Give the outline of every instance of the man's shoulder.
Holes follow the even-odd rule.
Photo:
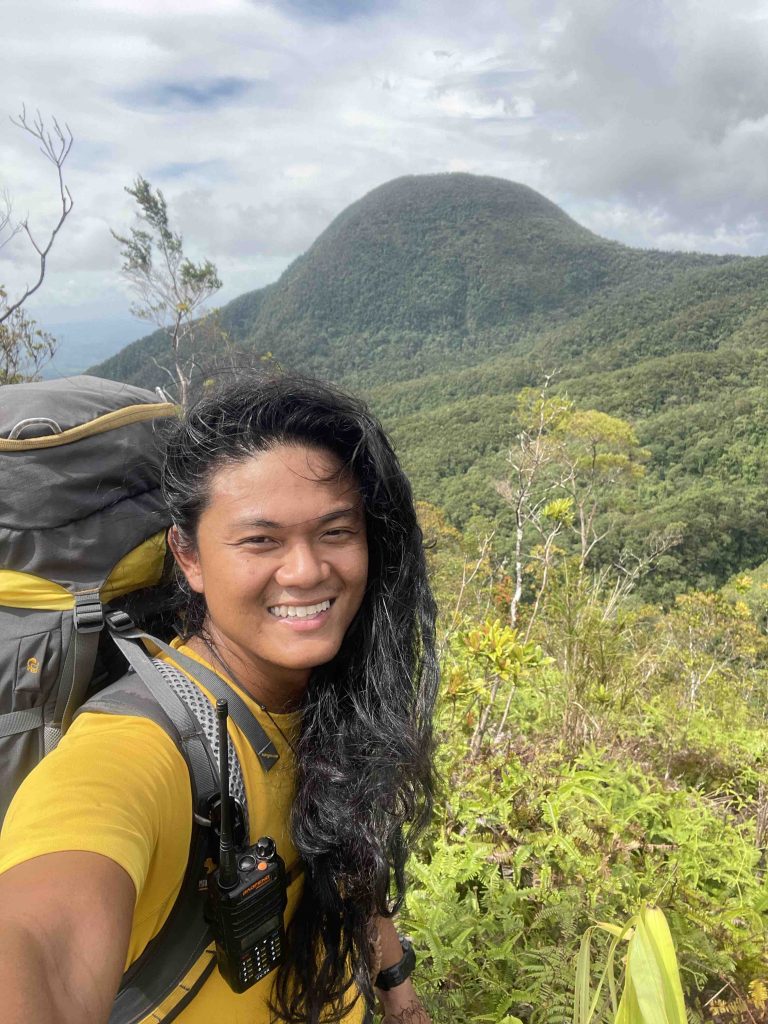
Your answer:
[[[163,850],[163,859],[182,868],[186,861],[192,818],[192,802],[189,776],[185,761],[171,738],[155,723],[142,717],[84,712],[76,719],[55,750],[49,753],[24,780],[11,802],[0,837],[0,872],[42,854],[64,851],[96,852],[115,861],[128,872],[141,894],[155,850]]]
[[[176,729],[136,672],[129,671],[108,686],[94,694],[82,705],[75,717],[75,724],[84,719],[89,722],[89,731],[99,732],[102,725],[106,731],[112,730],[121,723],[127,724],[129,730],[139,735],[148,731],[138,723],[151,722],[176,746],[179,738]],[[155,730],[149,729],[148,734],[157,737]]]

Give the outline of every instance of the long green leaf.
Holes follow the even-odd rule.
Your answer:
[[[582,937],[577,960],[573,1024],[589,1024],[589,1009],[591,980],[590,976],[591,960],[591,942],[594,926],[586,929]]]
[[[659,908],[648,906],[641,913],[641,919],[645,928],[645,937],[658,967],[662,986],[664,1004],[670,1024],[688,1024],[675,949],[665,916]]]
[[[615,1024],[687,1024],[681,984],[674,947],[667,923],[662,911],[653,907],[646,907],[639,914],[634,934],[629,944],[625,987]]]
[[[597,1009],[602,991],[607,977],[612,1008],[615,1015],[614,1024],[687,1024],[682,988],[673,941],[664,914],[658,907],[646,906],[622,927],[601,922],[588,928],[582,937],[577,961],[573,1024],[591,1024]],[[591,991],[591,941],[595,928],[600,928],[612,935],[605,966],[593,997]],[[628,937],[629,941],[623,991],[618,1006],[614,972],[616,950],[620,942]]]

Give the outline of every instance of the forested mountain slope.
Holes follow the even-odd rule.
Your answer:
[[[219,320],[237,345],[254,354],[271,352],[281,365],[313,372],[364,390],[394,433],[419,495],[444,507],[456,525],[494,520],[501,551],[511,535],[509,512],[494,488],[514,429],[511,420],[517,391],[555,371],[556,386],[582,406],[629,419],[652,457],[633,501],[613,510],[606,558],[674,522],[684,539],[659,565],[650,596],[669,596],[684,585],[715,586],[736,571],[768,557],[768,445],[765,440],[768,423],[768,259],[635,250],[592,234],[531,188],[498,179],[458,174],[402,178],[380,187],[346,209],[273,286],[241,296],[220,311]],[[144,385],[162,382],[156,363],[168,362],[166,341],[157,333],[129,347],[93,371]]]
[[[248,348],[272,352],[283,365],[300,366],[336,379],[397,380],[444,367],[446,355],[456,364],[472,365],[497,352],[528,351],[543,328],[567,322],[602,298],[609,306],[615,293],[654,292],[694,270],[723,268],[735,258],[639,251],[602,239],[578,225],[557,206],[529,188],[500,179],[452,174],[401,178],[382,186],[347,208],[273,286],[243,295],[221,310],[220,319],[236,341]],[[159,357],[164,349],[160,334],[141,340],[98,368],[98,372],[148,381],[155,371],[147,355]]]

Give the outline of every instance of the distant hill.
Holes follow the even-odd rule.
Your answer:
[[[347,208],[283,274],[275,285],[242,295],[220,311],[221,322],[244,348],[272,352],[283,365],[300,367],[335,378],[373,381],[407,379],[417,373],[443,368],[446,355],[459,365],[472,365],[495,352],[528,351],[541,327],[564,320],[589,307],[596,297],[629,286],[632,290],[660,288],[689,269],[722,266],[734,258],[640,251],[600,238],[577,224],[557,206],[528,187],[500,179],[461,174],[404,177],[381,186]],[[160,359],[168,346],[158,332],[96,367],[95,372],[147,383],[157,375],[151,357]]]
[[[57,351],[52,361],[42,368],[42,376],[47,379],[82,373],[83,369],[106,352],[111,356],[123,349],[136,332],[138,321],[133,316],[116,316],[93,320],[46,324],[46,329],[57,339],[58,345]]]
[[[494,520],[503,546],[507,513],[491,484],[500,471],[499,453],[508,441],[516,391],[556,368],[560,384],[579,404],[630,418],[653,455],[641,507],[615,514],[615,544],[640,542],[649,532],[671,522],[682,526],[685,540],[658,569],[651,591],[668,596],[685,584],[716,585],[738,570],[768,558],[768,351],[768,259],[636,250],[598,237],[576,223],[554,204],[526,186],[495,178],[452,174],[401,178],[380,187],[347,208],[273,286],[240,296],[221,310],[220,321],[244,352],[272,352],[281,365],[316,373],[364,390],[393,431],[419,494],[442,505],[460,527],[473,518]],[[145,385],[158,383],[157,363],[167,362],[167,341],[157,333],[133,344],[91,371]]]

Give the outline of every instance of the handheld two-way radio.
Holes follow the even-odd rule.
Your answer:
[[[285,953],[284,911],[287,901],[286,871],[272,838],[262,837],[253,845],[237,849],[234,844],[229,778],[227,728],[228,702],[219,698],[216,704],[219,747],[219,766],[221,797],[219,852],[219,866],[209,878],[206,915],[215,939],[219,971],[232,989],[238,993],[245,991],[283,962]]]

